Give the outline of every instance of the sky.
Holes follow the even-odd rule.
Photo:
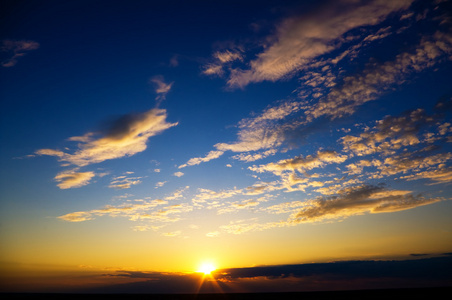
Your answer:
[[[452,248],[452,97],[452,30],[451,2],[439,0],[353,1],[48,1],[2,1],[0,41],[0,137],[0,247],[1,291],[97,291],[196,292],[205,291],[290,291],[451,285],[452,280],[444,268],[450,268]],[[218,271],[202,276],[198,271],[203,263],[212,263]]]

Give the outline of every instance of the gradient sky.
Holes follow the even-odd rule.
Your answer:
[[[40,284],[52,289],[64,284],[56,274],[64,273],[67,278],[84,278],[84,273],[97,274],[128,272],[193,272],[206,260],[221,268],[231,268],[327,262],[338,260],[366,260],[407,258],[411,254],[436,254],[452,252],[452,142],[451,97],[452,21],[450,1],[343,1],[68,1],[3,1],[1,9],[0,58],[1,105],[0,192],[0,259],[4,282],[31,290]],[[101,284],[106,278],[92,278],[83,283]]]

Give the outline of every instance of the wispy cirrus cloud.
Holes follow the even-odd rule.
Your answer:
[[[205,157],[198,157],[192,158],[186,163],[179,166],[179,168],[195,165],[215,159],[219,157],[227,151],[241,153],[232,158],[243,161],[253,161],[276,154],[278,146],[279,148],[285,139],[285,126],[281,126],[280,122],[289,116],[301,110],[305,104],[298,102],[285,102],[276,107],[269,107],[256,117],[247,118],[240,121],[237,126],[239,130],[237,134],[237,141],[228,143],[218,143],[214,145],[215,150],[210,151]],[[287,127],[293,127],[289,123]]]
[[[311,63],[313,59],[337,49],[341,42],[342,36],[350,30],[363,26],[375,25],[379,23],[392,13],[407,9],[413,0],[404,1],[375,1],[361,2],[331,1],[321,6],[314,12],[286,18],[277,26],[275,34],[267,39],[263,52],[257,54],[257,58],[249,63],[249,68],[244,70],[240,69],[233,69],[228,80],[228,85],[234,87],[243,87],[253,82],[270,81],[275,81],[290,75]]]
[[[174,82],[168,83],[166,83],[163,76],[159,75],[153,77],[148,81],[153,84],[155,88],[155,92],[157,95],[156,100],[159,105],[161,101],[162,101],[166,99],[166,95],[168,94],[171,89]]]
[[[193,206],[184,203],[165,206],[169,202],[161,199],[149,200],[138,199],[133,201],[125,201],[118,205],[108,205],[102,208],[85,211],[79,211],[66,214],[58,217],[59,219],[70,222],[81,222],[91,220],[97,217],[107,216],[114,217],[121,217],[126,218],[132,221],[143,221],[159,223],[178,222],[181,218],[181,214],[189,212],[193,210]]]
[[[40,44],[34,41],[28,40],[3,40],[2,42],[1,51],[12,55],[1,63],[3,67],[13,67],[18,63],[17,59],[26,55],[30,51],[38,49],[40,46]]]
[[[277,106],[267,108],[260,114],[258,116],[241,120],[238,125],[239,130],[237,134],[238,136],[238,141],[231,143],[219,143],[215,145],[215,148],[222,151],[243,152],[258,151],[264,149],[272,149],[276,148],[282,144],[284,140],[284,132],[287,127],[281,124],[283,120],[304,108],[306,104],[298,102],[289,102],[284,102]],[[293,124],[286,124],[288,128]]]
[[[142,183],[141,179],[143,178],[141,177],[132,177],[127,175],[129,175],[133,173],[134,172],[127,172],[127,174],[114,177],[112,181],[110,183],[109,188],[120,189],[128,189],[135,185]]]
[[[206,75],[215,76],[223,76],[225,73],[225,68],[229,70],[231,69],[231,64],[236,61],[244,61],[243,52],[243,47],[234,47],[230,49],[219,50],[213,53],[212,58],[213,56],[213,61],[203,66],[202,74]]]
[[[218,151],[212,150],[204,157],[191,158],[191,159],[186,162],[188,163],[183,164],[178,167],[180,169],[189,166],[199,165],[200,163],[207,162],[211,160],[215,159],[221,156],[225,152],[221,151]]]

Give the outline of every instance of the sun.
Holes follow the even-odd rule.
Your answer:
[[[201,264],[197,272],[204,273],[205,275],[209,275],[212,271],[216,270],[216,268],[212,263],[208,262],[205,262]]]

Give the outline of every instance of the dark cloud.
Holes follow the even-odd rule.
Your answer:
[[[395,261],[397,260],[385,261],[348,261],[325,263],[319,263],[277,266],[269,266],[246,268],[241,268],[222,270],[226,274],[222,276],[233,279],[244,278],[252,278],[264,276],[270,279],[293,277],[307,277],[317,275],[323,276],[325,278],[346,278],[351,279],[374,278],[407,278],[430,279],[436,279],[441,280],[452,279],[452,275],[449,271],[452,266],[452,257],[434,257],[422,259]]]
[[[358,290],[372,288],[405,288],[451,286],[452,280],[452,256],[444,255],[437,256],[433,255],[434,257],[406,260],[374,261],[346,261],[322,263],[234,268],[218,270],[213,274],[213,278],[196,273],[164,273],[129,271],[119,271],[105,276],[110,277],[119,277],[137,280],[134,282],[112,285],[84,291],[85,292],[108,293],[205,293],[258,292],[278,292],[324,290]]]

